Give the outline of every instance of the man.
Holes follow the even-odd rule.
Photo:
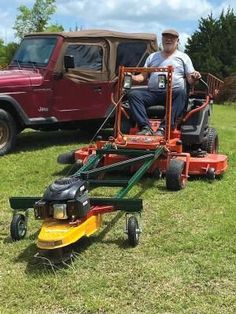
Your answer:
[[[172,97],[172,114],[171,127],[174,128],[175,126],[176,119],[181,116],[185,108],[186,100],[186,79],[191,86],[194,82],[202,77],[199,72],[195,71],[191,60],[188,55],[176,49],[178,48],[179,36],[178,32],[173,29],[168,29],[162,32],[162,40],[163,50],[151,54],[146,61],[144,67],[164,67],[172,65],[174,69],[173,75],[172,88],[173,92]],[[132,118],[137,122],[139,129],[138,135],[151,135],[153,134],[146,111],[146,107],[154,105],[158,102],[165,102],[166,91],[162,87],[158,86],[158,78],[160,73],[156,72],[151,73],[149,79],[148,77],[148,73],[141,73],[136,75],[132,75],[132,79],[134,82],[141,83],[147,79],[148,79],[148,88],[147,90],[137,89],[131,90],[128,96]],[[162,121],[156,134],[162,136],[164,135],[164,128],[165,122]]]

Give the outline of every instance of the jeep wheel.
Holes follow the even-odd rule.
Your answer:
[[[14,120],[10,114],[4,110],[0,109],[0,156],[4,155],[10,151],[13,147],[15,143],[16,135],[16,124]]]

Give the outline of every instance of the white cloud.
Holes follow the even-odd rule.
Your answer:
[[[76,23],[86,29],[91,28],[101,28],[132,32],[151,32],[156,33],[160,38],[161,31],[166,28],[172,27],[177,29],[181,33],[180,40],[183,46],[185,45],[188,31],[191,35],[192,29],[191,21],[194,21],[194,25],[196,28],[197,21],[203,16],[207,16],[213,8],[213,5],[208,0],[193,0],[189,1],[175,0],[161,1],[163,0],[109,0],[111,1],[103,0],[98,1],[84,0],[67,0],[67,3],[63,0],[57,0],[57,12],[58,16],[63,15],[67,15],[70,19],[70,23],[75,23],[69,26],[73,28]],[[188,23],[188,26],[184,25],[182,25]]]
[[[180,41],[183,47],[187,37],[191,35],[198,27],[198,22],[201,17],[205,17],[211,13],[216,17],[221,13],[222,9],[226,11],[229,6],[236,10],[236,0],[191,0],[187,1],[179,0],[170,0],[166,1],[160,0],[65,0],[56,0],[57,8],[56,14],[52,16],[52,21],[63,25],[66,31],[76,26],[86,28],[96,28],[111,29],[120,31],[137,32],[151,32],[157,34],[160,38],[161,31],[166,28],[176,28],[180,34]],[[35,0],[12,0],[10,1],[0,0],[1,7],[0,16],[0,38],[9,41],[14,40],[14,32],[12,29],[17,13],[17,7],[22,4],[32,7]]]
[[[101,0],[97,2],[89,0],[68,0],[65,4],[65,0],[58,0],[58,14],[66,14],[85,18],[89,21],[92,22],[96,21],[96,24],[101,19],[116,19],[132,21],[139,23],[139,21],[162,21],[174,18],[177,22],[178,20],[195,19],[200,16],[213,9],[213,7],[208,0],[194,0],[190,1],[174,0],[165,1],[159,0],[145,0],[147,1],[139,0],[110,0],[109,2],[106,0]]]

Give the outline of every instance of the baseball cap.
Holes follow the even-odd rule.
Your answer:
[[[179,37],[179,34],[176,30],[172,29],[167,29],[163,31],[162,34],[162,35],[169,34],[174,36]]]

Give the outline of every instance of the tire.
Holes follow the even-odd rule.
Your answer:
[[[216,176],[215,169],[210,167],[211,168],[208,168],[206,175],[207,179],[211,180],[211,181],[215,180]]]
[[[217,132],[215,128],[210,127],[208,132],[206,141],[202,144],[202,150],[206,151],[208,153],[212,153],[210,154],[217,153],[218,153],[219,145],[219,141]]]
[[[162,171],[158,168],[156,168],[151,174],[150,176],[152,176],[150,177],[156,180],[160,180],[162,177]]]
[[[25,216],[21,214],[15,214],[12,219],[10,229],[11,237],[13,241],[18,241],[24,238],[26,234],[27,230],[27,226]]]
[[[6,154],[14,147],[17,131],[17,129],[15,121],[11,115],[6,111],[2,109],[0,109],[0,156],[2,156]]]
[[[173,191],[177,191],[184,188],[187,180],[182,177],[182,173],[184,168],[185,163],[183,160],[175,159],[171,159],[169,165],[169,167],[166,172],[166,185],[167,189]]]
[[[128,234],[128,238],[129,244],[133,247],[137,246],[139,242],[139,234],[140,234],[138,222],[137,218],[134,216],[130,216],[128,220],[128,226],[127,230]]]
[[[63,153],[59,155],[58,154],[57,161],[60,164],[74,164],[75,162],[75,155],[74,157],[75,151],[71,151],[69,152]]]

